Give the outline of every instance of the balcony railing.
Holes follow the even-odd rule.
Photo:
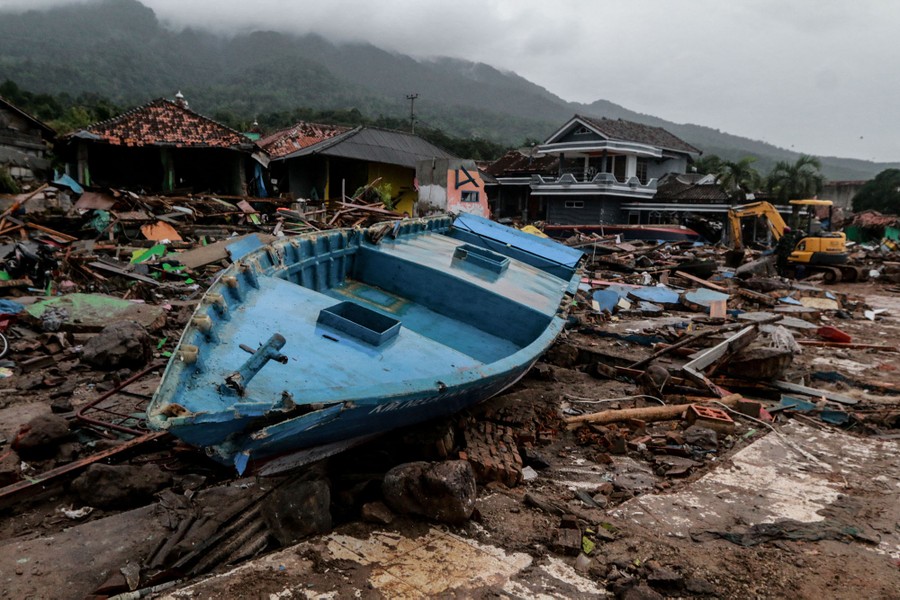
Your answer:
[[[643,184],[637,177],[632,177],[622,181],[618,180],[612,173],[593,173],[580,171],[565,172],[557,176],[550,176],[532,175],[531,182],[531,189],[548,193],[614,194],[642,197],[646,198],[655,195],[658,180],[653,178]]]

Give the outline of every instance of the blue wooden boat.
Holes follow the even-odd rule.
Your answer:
[[[571,298],[577,287],[581,252],[471,215],[408,220],[360,229],[338,229],[288,238],[249,251],[221,273],[204,296],[182,336],[148,409],[150,427],[168,431],[191,445],[204,448],[212,458],[243,470],[249,461],[375,434],[453,413],[499,393],[522,377],[562,330]]]

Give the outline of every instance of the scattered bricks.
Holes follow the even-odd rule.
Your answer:
[[[607,496],[611,494],[614,490],[614,485],[610,482],[604,482],[595,489],[595,493],[600,494]]]
[[[516,445],[513,431],[511,427],[488,422],[470,423],[464,432],[465,442],[465,451],[460,453],[460,458],[469,462],[479,483],[484,484],[494,481],[502,483],[507,486],[512,487],[522,481],[522,470],[523,462]]]
[[[698,425],[724,433],[732,433],[735,427],[735,423],[725,411],[719,409],[693,404],[688,407],[686,414],[686,420],[692,425]]]
[[[29,373],[34,371],[52,366],[56,363],[56,359],[52,356],[39,356],[31,358],[19,362],[18,365],[21,369],[23,373]]]
[[[636,435],[642,436],[646,434],[646,422],[638,419],[628,419],[623,423]]]
[[[735,407],[735,410],[750,417],[759,419],[761,414],[762,405],[758,402],[749,400],[739,400]]]
[[[627,443],[624,435],[613,433],[608,436],[607,439],[609,443],[609,454],[622,455],[627,453]]]
[[[0,488],[14,483],[20,479],[19,469],[20,459],[16,453],[12,449],[0,450]]]
[[[578,519],[576,515],[570,514],[563,514],[560,519],[560,529],[579,529]]]
[[[635,451],[639,449],[642,444],[646,447],[650,445],[652,438],[648,435],[643,435],[630,440],[627,442],[627,446]]]
[[[685,441],[682,432],[678,431],[666,431],[665,436],[666,444],[679,446],[684,445]]]
[[[556,552],[563,554],[575,556],[581,552],[582,542],[582,535],[580,529],[573,529],[561,528],[554,531],[551,542],[551,548]]]

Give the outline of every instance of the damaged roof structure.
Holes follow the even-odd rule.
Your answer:
[[[419,161],[435,159],[454,159],[453,155],[414,134],[372,127],[357,127],[341,132],[334,130],[325,132],[324,139],[309,138],[287,131],[282,137],[296,139],[301,148],[274,158],[270,164],[273,178],[279,181],[279,189],[297,199],[322,200],[336,197],[353,195],[354,191],[376,180],[380,186],[389,186],[395,210],[415,215],[416,189],[416,165]],[[269,142],[269,147],[285,148],[292,146],[293,142]]]
[[[132,187],[149,191],[211,191],[222,194],[247,195],[259,169],[257,146],[242,134],[189,109],[183,98],[172,101],[160,98],[115,117],[64,136],[62,152],[78,182],[87,186]]]
[[[56,135],[53,129],[35,117],[17,107],[0,96],[0,167],[5,167],[15,180],[32,181],[48,174],[50,167],[48,156]]]

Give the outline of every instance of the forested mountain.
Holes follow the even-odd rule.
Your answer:
[[[303,109],[356,109],[371,118],[382,116],[403,119],[410,109],[406,94],[419,93],[415,106],[420,124],[458,136],[476,137],[511,145],[519,145],[527,139],[544,139],[576,112],[598,117],[622,118],[662,126],[704,151],[734,160],[750,155],[758,157],[757,167],[764,172],[779,160],[794,160],[798,153],[698,125],[673,123],[602,100],[587,105],[568,102],[517,75],[482,64],[448,58],[418,60],[361,43],[340,45],[315,35],[294,36],[272,32],[260,32],[224,37],[193,29],[172,31],[159,22],[152,10],[135,0],[102,0],[39,11],[0,14],[0,82],[8,78],[29,91],[76,95],[91,92],[128,107],[182,90],[195,110],[230,122],[264,120],[267,114]],[[888,167],[900,165],[823,157],[823,170],[830,179],[868,179]]]

